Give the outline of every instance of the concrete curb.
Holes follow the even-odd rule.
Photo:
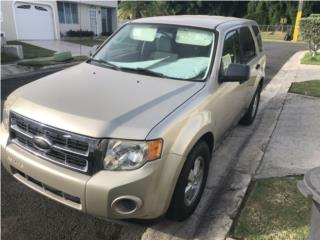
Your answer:
[[[17,78],[30,77],[36,75],[48,73],[51,73],[62,70],[69,67],[77,65],[78,64],[82,62],[71,62],[73,63],[59,64],[51,66],[46,66],[39,69],[33,70],[32,71],[15,74],[13,74],[9,76],[6,76],[2,77],[1,75],[1,81],[9,80],[12,79]],[[32,69],[34,69],[33,67]]]

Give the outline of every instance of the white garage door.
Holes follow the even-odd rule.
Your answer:
[[[29,4],[25,3],[15,4],[15,13],[18,39],[28,40],[49,40],[54,39],[54,35],[53,16],[51,8],[43,5]]]

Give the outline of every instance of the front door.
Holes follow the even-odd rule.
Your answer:
[[[221,58],[219,80],[220,83],[216,93],[217,98],[216,99],[216,105],[212,111],[215,111],[219,110],[219,112],[213,113],[217,117],[216,123],[218,131],[217,135],[221,137],[224,132],[232,126],[235,122],[243,109],[245,104],[244,99],[247,94],[245,85],[238,82],[222,82],[223,77],[226,73],[228,68],[230,64],[241,64],[241,53],[240,48],[239,35],[237,29],[235,29],[226,34],[224,41],[222,54]]]
[[[97,12],[95,7],[91,7],[89,10],[89,14],[90,26],[90,30],[96,35],[98,35],[97,26]]]

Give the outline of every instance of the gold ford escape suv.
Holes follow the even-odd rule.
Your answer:
[[[99,47],[94,55],[86,62],[35,81],[14,91],[5,102],[1,132],[1,158],[3,166],[18,180],[34,190],[65,205],[107,219],[153,219],[165,214],[172,219],[180,221],[186,218],[194,211],[201,197],[207,178],[211,153],[226,131],[239,122],[245,125],[251,124],[256,116],[265,72],[265,56],[258,27],[254,21],[244,19],[210,16],[168,16],[138,19],[124,25]]]

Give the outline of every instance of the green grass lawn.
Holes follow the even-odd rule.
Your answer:
[[[237,239],[256,240],[308,240],[311,200],[304,198],[297,188],[297,181],[302,179],[302,177],[284,177],[282,178],[274,178],[255,182],[252,190],[238,220],[235,224],[234,229],[231,236]]]
[[[1,52],[1,64],[14,62],[18,60],[18,58],[14,56],[7,54],[3,52]]]
[[[36,60],[24,61],[18,62],[18,65],[24,66],[35,67],[42,67],[47,66],[60,64],[74,62],[79,62],[87,60],[89,58],[86,56],[77,56],[72,59],[66,61],[60,62],[62,61],[46,60]]]
[[[320,65],[320,56],[319,52],[318,54],[316,54],[315,58],[312,58],[309,52],[308,53],[307,52],[301,60],[301,64],[317,65]]]
[[[28,59],[40,57],[49,57],[53,55],[54,53],[54,51],[39,47],[29,44],[17,41],[8,41],[7,44],[10,45],[22,45],[24,57],[26,59]]]
[[[93,47],[91,46],[98,45],[102,44],[105,39],[105,38],[89,39],[84,39],[86,38],[82,39],[78,38],[71,39],[72,38],[68,39],[64,39],[63,41],[65,41],[69,42],[83,45]]]
[[[299,94],[311,96],[318,97],[320,97],[320,80],[309,80],[311,81],[297,82],[293,82],[289,90],[289,92]]]
[[[273,40],[280,41],[284,41],[285,33],[281,34],[271,34],[267,32],[262,32],[261,35],[263,40],[268,40],[272,41]]]

